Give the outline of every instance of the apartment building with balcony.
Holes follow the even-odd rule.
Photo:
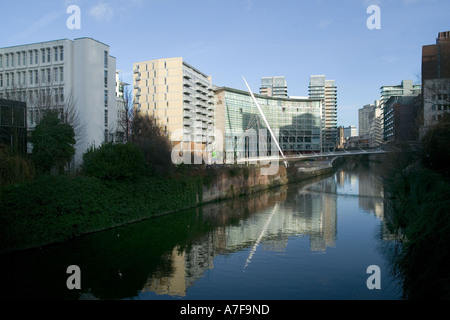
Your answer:
[[[261,79],[261,83],[260,94],[263,95],[274,97],[282,97],[286,98],[288,97],[288,93],[287,82],[284,76],[277,76],[275,77],[264,77]]]
[[[214,142],[214,95],[211,77],[185,62],[181,56],[176,58],[158,59],[134,63],[134,95],[135,99],[134,106],[140,112],[144,114],[154,116],[167,135],[173,145],[181,145],[181,151],[201,152]]]
[[[319,99],[323,101],[322,117],[323,125],[322,123],[323,133],[323,147],[325,151],[330,151],[336,148],[338,141],[337,116],[337,88],[335,80],[326,80],[326,75],[310,75],[309,92],[309,97],[312,99]]]
[[[74,164],[77,165],[81,163],[83,153],[91,146],[99,146],[105,141],[111,140],[116,130],[117,124],[116,81],[116,58],[111,56],[109,46],[91,38],[80,38],[72,40],[65,39],[0,48],[0,98],[11,99],[26,102],[28,107],[27,114],[27,126],[29,131],[33,130],[40,120],[43,109],[48,108],[58,109],[62,112],[72,109],[76,115],[78,126],[76,140]],[[32,151],[32,146],[28,146],[28,151]]]

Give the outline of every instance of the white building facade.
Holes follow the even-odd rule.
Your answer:
[[[90,38],[80,38],[73,40],[65,39],[10,47],[0,48],[0,97],[18,100],[27,102],[28,106],[27,124],[29,130],[33,130],[39,121],[43,99],[47,107],[63,110],[68,107],[76,111],[77,121],[76,152],[74,162],[75,166],[81,164],[82,156],[90,146],[100,146],[103,142],[112,140],[117,129],[116,74],[116,58],[110,55],[110,46]]]

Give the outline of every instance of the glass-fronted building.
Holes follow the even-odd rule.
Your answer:
[[[238,159],[244,157],[273,155],[272,150],[278,150],[277,145],[273,143],[272,136],[264,118],[265,117],[284,155],[320,152],[322,148],[321,130],[322,102],[318,99],[297,99],[270,97],[254,94],[262,110],[264,117],[260,113],[249,92],[225,87],[215,88],[216,122],[216,129],[223,134],[223,146],[227,162],[231,159]]]

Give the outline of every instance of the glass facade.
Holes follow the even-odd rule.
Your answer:
[[[277,98],[259,95],[255,96],[282,150],[285,155],[302,153],[321,152],[321,104],[320,100]],[[224,105],[225,131],[225,150],[228,160],[230,157],[265,156],[269,150],[277,150],[276,144],[272,145],[271,135],[249,92],[226,88],[221,88],[215,92],[221,94],[220,103]],[[256,147],[256,154],[249,155]]]

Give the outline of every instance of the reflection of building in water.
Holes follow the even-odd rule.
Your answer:
[[[382,221],[384,217],[384,186],[379,175],[377,175],[370,171],[365,170],[359,172],[359,206],[365,210],[373,213]]]
[[[175,248],[168,256],[167,260],[171,262],[170,272],[154,273],[145,286],[144,291],[152,291],[158,294],[165,294],[177,296],[184,296],[187,289],[202,276],[205,270],[213,268],[213,260],[216,255],[246,250],[250,253],[247,262],[243,261],[243,268],[252,262],[252,255],[258,255],[258,249],[280,252],[285,250],[290,236],[305,235],[310,236],[310,246],[312,251],[324,252],[326,248],[334,246],[336,233],[336,184],[334,179],[327,179],[314,185],[318,192],[312,192],[300,193],[290,198],[291,200],[281,202],[268,208],[256,210],[257,213],[251,215],[237,223],[217,227],[206,235],[194,241],[188,248],[180,252],[179,248]],[[211,213],[217,216],[217,211]]]
[[[298,211],[304,224],[303,229],[305,233],[310,235],[310,242],[311,250],[324,252],[327,247],[334,247],[336,234],[337,220],[337,208],[336,181],[333,179],[325,179],[307,188],[311,192],[301,192],[297,197],[297,201]]]

